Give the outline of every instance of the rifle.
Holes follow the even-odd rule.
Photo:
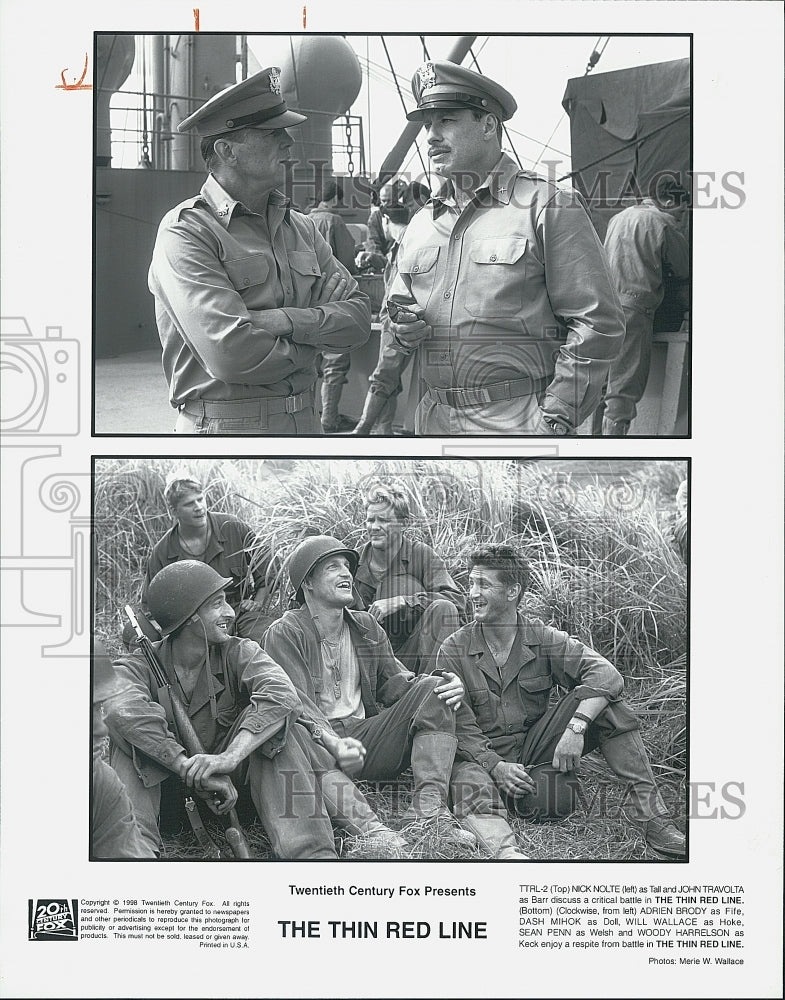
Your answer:
[[[143,631],[131,606],[126,604],[125,612],[135,632],[139,646],[152,672],[158,688],[159,701],[171,717],[176,737],[189,755],[204,754],[205,750],[181,699],[174,689],[150,640]],[[208,858],[222,858],[221,851],[212,839],[203,824],[196,801],[183,781],[186,811],[194,833]],[[228,813],[228,825],[225,830],[225,836],[234,857],[238,859],[250,859],[251,853],[234,807]]]

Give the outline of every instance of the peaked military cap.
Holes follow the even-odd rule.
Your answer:
[[[517,109],[517,102],[506,89],[483,75],[451,62],[429,62],[423,64],[412,77],[412,92],[417,102],[417,109],[407,114],[408,121],[421,121],[425,111],[447,108],[468,108],[497,115],[503,122],[511,118]]]
[[[305,116],[288,109],[282,95],[280,75],[280,68],[270,67],[262,70],[244,81],[229,87],[212,97],[201,107],[178,125],[179,133],[195,130],[200,137],[207,138],[247,127],[284,128],[298,125],[307,120]]]

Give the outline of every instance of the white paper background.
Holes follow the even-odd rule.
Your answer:
[[[11,997],[276,996],[781,996],[782,704],[782,11],[777,3],[382,3],[358,5],[308,2],[308,30],[352,30],[610,32],[688,31],[695,33],[694,167],[702,171],[744,171],[746,202],[743,209],[695,211],[693,440],[676,442],[575,440],[560,444],[560,455],[692,456],[691,778],[695,782],[743,781],[747,813],[738,821],[692,820],[690,865],[321,865],[89,864],[86,847],[89,703],[87,659],[42,656],[41,646],[62,641],[69,629],[2,629],[2,897],[0,908],[2,995]],[[192,6],[177,3],[39,5],[23,0],[4,0],[0,8],[2,48],[2,315],[26,317],[37,338],[52,324],[80,343],[81,434],[74,438],[40,438],[58,454],[39,458],[42,475],[60,474],[83,490],[67,517],[45,509],[37,495],[19,500],[20,438],[3,440],[3,555],[19,555],[22,516],[28,555],[69,557],[88,513],[90,454],[171,454],[174,441],[89,438],[91,304],[92,94],[54,89],[65,66],[77,77],[94,31],[162,32],[193,29]],[[517,950],[516,883],[518,882],[739,883],[747,890],[744,967],[652,968],[639,951],[560,956]],[[199,898],[252,900],[254,949],[225,953],[135,942],[91,942],[49,948],[26,941],[27,899],[40,897]],[[281,941],[277,919],[488,920],[487,942]],[[291,881],[302,884],[475,886],[476,900],[378,903],[327,898],[299,904],[287,892]],[[302,5],[200,3],[201,30],[256,32],[302,30]],[[25,599],[32,608],[60,613],[69,607],[68,574],[51,568],[28,574]],[[292,454],[315,451],[312,442],[269,440],[259,452]],[[376,455],[379,441],[335,442],[328,449]],[[438,442],[406,439],[406,454],[437,454]],[[522,448],[478,445],[476,455],[522,454]],[[12,571],[3,574],[4,608],[20,578]],[[176,442],[182,453],[203,455],[204,441]],[[534,80],[531,94],[517,93],[520,106],[538,99]],[[216,440],[211,454],[230,450]]]

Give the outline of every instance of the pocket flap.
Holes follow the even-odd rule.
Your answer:
[[[398,269],[400,273],[409,274],[416,274],[430,271],[435,266],[439,253],[439,247],[424,247],[406,253],[404,258],[398,258]]]
[[[267,280],[269,273],[269,263],[263,254],[256,254],[237,259],[224,261],[224,267],[234,287],[240,289],[261,283]]]
[[[320,276],[321,272],[316,253],[312,251],[296,251],[292,250],[288,252],[288,260],[291,269],[302,275]]]
[[[524,254],[529,240],[525,237],[489,237],[473,241],[470,250],[470,258],[472,262],[479,264],[509,264],[516,263]]]
[[[519,676],[518,681],[521,687],[529,692],[534,693],[550,689],[553,685],[553,681],[550,674],[538,675],[531,677],[527,677]]]

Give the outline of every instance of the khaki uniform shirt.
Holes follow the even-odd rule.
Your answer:
[[[424,317],[434,334],[418,348],[420,376],[429,387],[477,388],[524,377],[548,379],[549,384],[541,409],[574,428],[597,407],[608,369],[624,337],[624,320],[610,276],[605,253],[580,195],[518,167],[506,153],[462,212],[458,209],[449,184],[413,217],[402,240],[388,296],[402,303],[415,302],[425,308]]]
[[[343,301],[322,303],[314,290],[325,270],[344,270],[308,217],[291,210],[282,192],[272,191],[265,218],[231,198],[211,174],[198,195],[173,208],[160,223],[149,274],[149,287],[156,299],[156,317],[163,350],[163,367],[170,384],[170,401],[175,408],[190,399],[219,400],[289,396],[314,386],[317,377],[316,362],[320,350],[347,352],[365,343],[370,335],[370,307],[368,298],[351,278]],[[272,309],[284,311],[293,325],[292,335],[278,338],[265,329],[265,314]]]

